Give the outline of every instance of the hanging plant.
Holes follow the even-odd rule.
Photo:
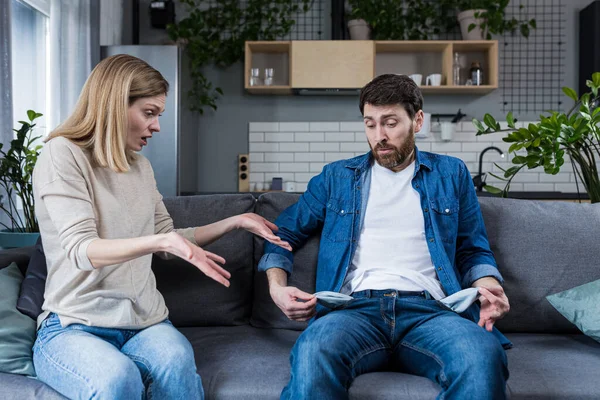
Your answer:
[[[245,41],[267,40],[271,41],[288,34],[296,22],[292,17],[299,12],[307,12],[311,7],[313,0],[290,1],[286,0],[248,0],[243,2],[239,0],[216,0],[207,7],[205,1],[197,0],[179,0],[188,7],[188,16],[177,23],[167,26],[167,31],[171,39],[183,45],[188,55],[192,81],[192,86],[188,92],[191,102],[190,110],[202,113],[207,106],[216,111],[216,102],[223,93],[222,89],[213,85],[204,74],[203,69],[210,64],[223,68],[243,60]]]

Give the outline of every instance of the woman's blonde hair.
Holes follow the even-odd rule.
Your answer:
[[[117,172],[125,172],[129,170],[129,165],[135,158],[135,153],[126,148],[127,130],[127,111],[129,106],[139,98],[166,95],[170,85],[159,72],[142,60],[129,55],[120,54],[103,59],[93,70],[86,81],[74,110],[64,123],[51,132],[46,141],[56,137],[62,136],[91,151],[95,162],[102,167],[108,167]]]

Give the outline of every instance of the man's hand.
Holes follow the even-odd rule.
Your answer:
[[[244,229],[252,233],[265,239],[270,242],[287,250],[292,251],[291,246],[273,233],[278,231],[278,227],[273,223],[258,215],[253,213],[246,213],[236,216],[236,227]]]
[[[480,314],[480,318],[478,325],[491,332],[496,321],[504,317],[509,312],[510,308],[509,301],[502,287],[496,279],[489,277],[488,277],[477,280],[472,286],[477,287],[481,296],[480,301],[481,305]]]
[[[272,299],[275,303],[289,319],[296,321],[307,321],[315,315],[317,298],[313,295],[302,291],[297,288],[289,286],[271,285],[270,291]]]
[[[216,281],[227,287],[231,286],[228,278],[232,277],[230,273],[216,263],[225,264],[225,259],[213,253],[206,251],[190,242],[174,231],[165,235],[167,241],[165,251],[175,255],[189,262],[195,266],[206,275]]]

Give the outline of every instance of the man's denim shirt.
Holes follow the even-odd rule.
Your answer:
[[[427,243],[435,270],[446,295],[450,295],[464,288],[471,287],[474,281],[490,275],[503,284],[503,280],[490,249],[482,215],[469,171],[463,162],[457,158],[420,151],[415,147],[415,169],[411,185],[420,195]],[[299,198],[298,202],[282,212],[275,222],[279,229],[278,235],[295,249],[300,248],[311,235],[321,232],[316,281],[316,291],[340,291],[355,252],[363,223],[368,199],[373,158],[370,152],[361,156],[328,164],[319,175],[312,178],[305,193]],[[291,274],[293,266],[293,253],[265,241],[264,254],[257,268],[261,272],[273,267],[280,268]],[[479,307],[475,304],[462,314],[475,322],[479,321]],[[510,342],[494,328],[498,338],[505,347],[510,347]],[[377,212],[386,213],[385,208]]]

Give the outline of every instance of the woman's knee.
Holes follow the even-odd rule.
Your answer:
[[[134,362],[128,359],[120,359],[117,361],[112,361],[104,370],[103,374],[99,374],[97,377],[91,378],[91,383],[93,388],[96,393],[94,398],[103,399],[114,399],[118,398],[137,399],[142,398],[145,389],[140,372]]]

